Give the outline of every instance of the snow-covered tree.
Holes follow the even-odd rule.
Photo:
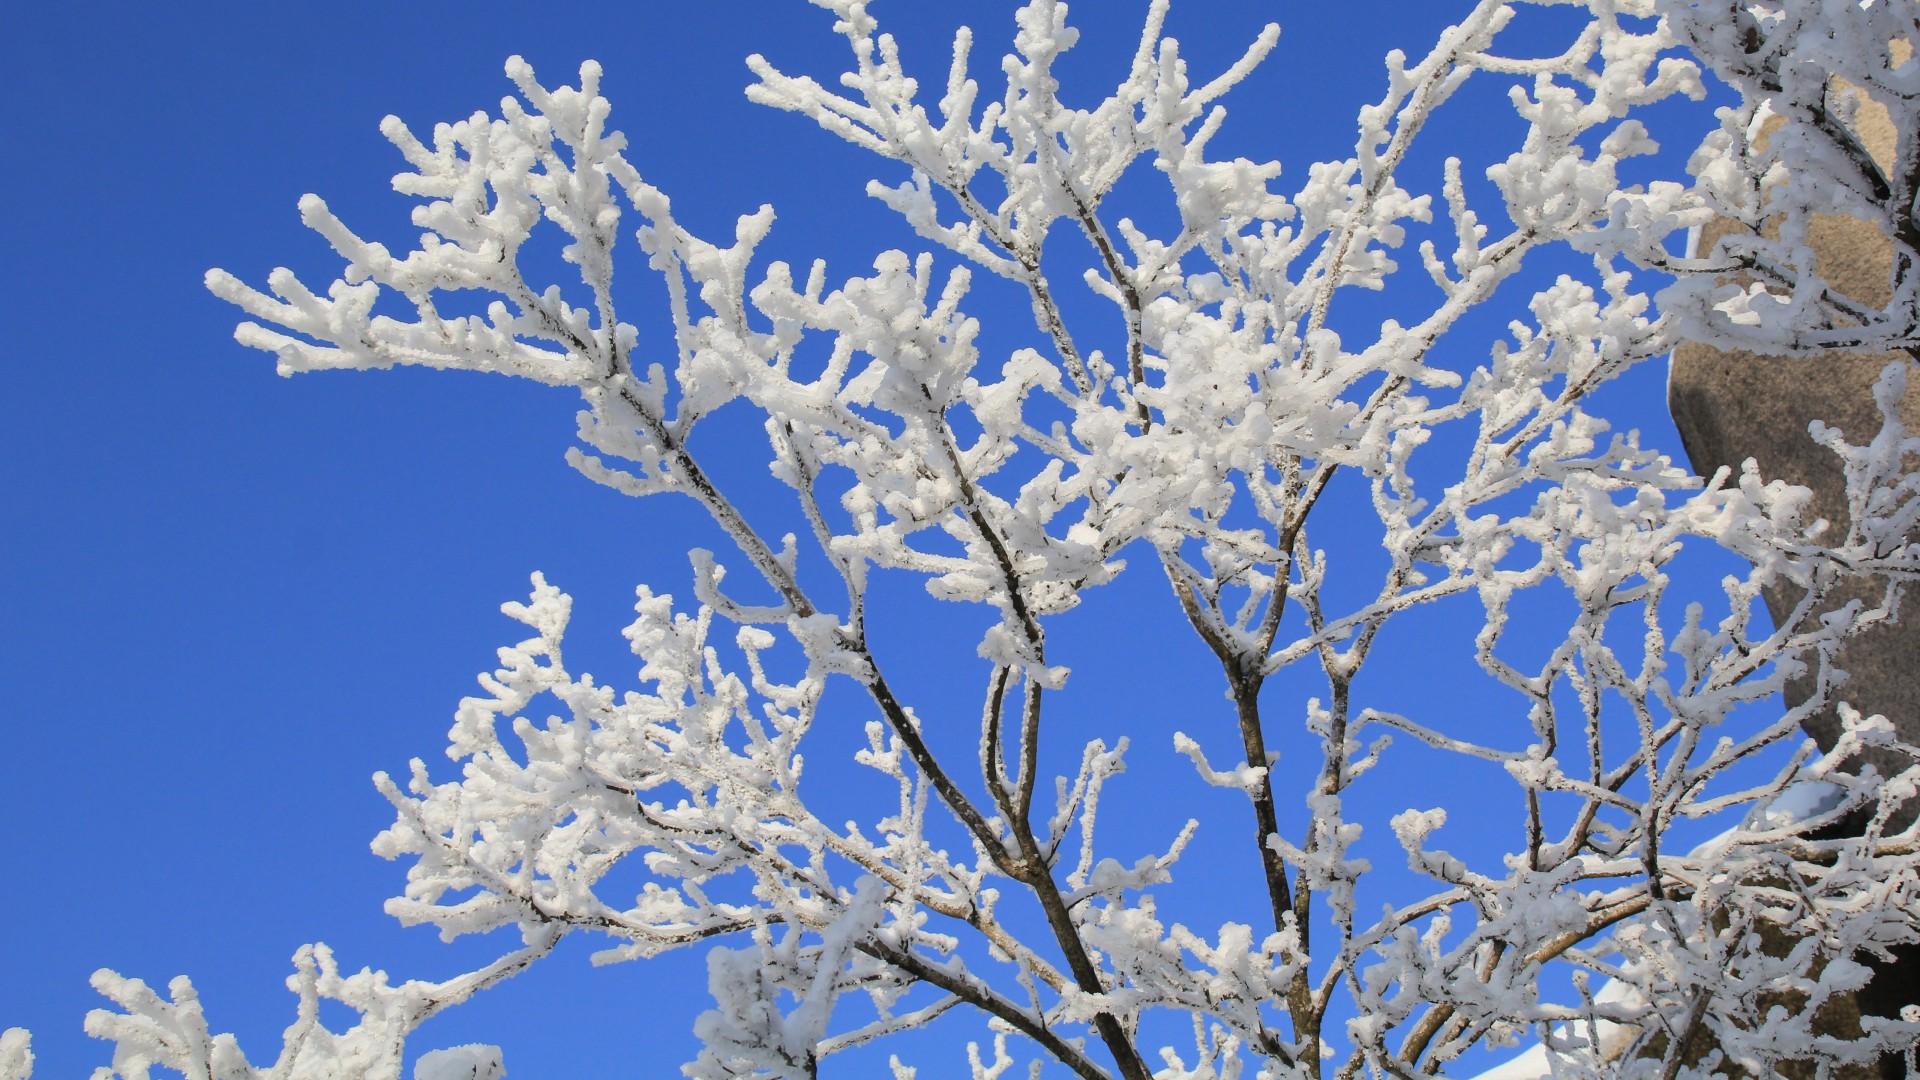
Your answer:
[[[261,291],[217,269],[207,285],[248,314],[237,340],[275,354],[282,374],[411,365],[517,375],[581,395],[574,469],[619,494],[693,499],[736,549],[691,552],[690,597],[639,588],[629,638],[640,686],[619,693],[565,662],[569,597],[542,579],[505,613],[528,629],[457,710],[445,767],[378,781],[396,816],[374,849],[410,865],[390,913],[453,936],[503,931],[518,942],[490,965],[438,984],[341,971],[324,945],[296,957],[297,1020],[270,1061],[215,1033],[184,977],[164,993],[106,971],[87,1031],[114,1044],[112,1076],[397,1077],[414,1027],[583,934],[607,963],[706,948],[711,992],[694,1078],[832,1075],[834,1055],[954,1011],[982,1025],[967,1063],[920,1061],[930,1075],[1202,1078],[1437,1075],[1475,1046],[1539,1042],[1556,1076],[1768,1074],[1797,1059],[1830,1069],[1911,1051],[1920,1014],[1815,1031],[1822,1005],[1860,987],[1873,957],[1920,938],[1920,828],[1893,816],[1920,776],[1888,720],[1849,711],[1834,654],[1853,633],[1898,617],[1901,591],[1919,570],[1920,444],[1898,420],[1907,366],[1887,368],[1880,430],[1812,433],[1845,461],[1852,521],[1807,520],[1804,491],[1749,470],[1699,478],[1587,409],[1593,391],[1687,337],[1780,354],[1832,346],[1920,347],[1917,207],[1920,12],[1910,0],[1584,0],[1559,52],[1516,51],[1510,30],[1565,0],[1481,0],[1423,56],[1388,55],[1383,97],[1361,108],[1351,156],[1310,165],[1283,195],[1277,162],[1208,159],[1226,95],[1276,43],[1271,26],[1223,73],[1193,78],[1154,0],[1123,81],[1088,107],[1053,74],[1076,34],[1057,0],[1023,5],[999,96],[984,101],[963,30],[934,97],[861,0],[816,0],[851,53],[837,84],[788,73],[755,56],[750,94],[886,160],[867,192],[900,214],[929,251],[879,251],[856,277],[754,258],[775,217],[763,206],[717,243],[690,233],[611,120],[595,63],[562,87],[509,60],[516,97],[422,137],[388,117],[420,240],[404,255],[363,237],[310,194],[299,210],[347,264],[323,291],[277,269]],[[1126,573],[1153,575],[1220,667],[1179,729],[1144,748],[1087,729],[1127,688],[1082,683],[1050,653],[1084,595]],[[1391,622],[1434,603],[1473,611],[1473,655],[1510,707],[1464,726],[1377,707],[1362,676]],[[1446,806],[1370,818],[1349,792],[1381,760],[1406,752],[1491,763],[1520,796],[1501,860],[1465,859],[1438,845]],[[920,576],[927,591],[979,616],[980,702],[908,701],[868,633],[878,571]],[[1189,928],[1157,902],[1196,826],[1237,831],[1264,887],[1235,923]],[[1179,807],[1166,839],[1100,832],[1097,811],[1129,754],[1181,755],[1236,804]],[[1412,175],[1413,145],[1469,79],[1505,81],[1524,136],[1502,159]],[[703,461],[697,430],[726,406],[755,411],[800,534],[771,535]],[[1874,221],[1896,246],[1892,300],[1872,307],[1824,288],[1805,241],[1816,213]],[[805,766],[810,728],[866,723],[858,762],[898,793],[859,822],[821,818]],[[1702,98],[1716,81],[1737,94],[1682,174],[1629,184],[1623,164],[1655,149],[1645,115]],[[1853,144],[1834,74],[1892,110],[1902,142],[1889,169]],[[1352,561],[1313,546],[1310,530],[1344,490],[1368,514],[1379,556]],[[664,282],[672,340],[650,340],[616,311],[615,266]],[[1707,548],[1744,561],[1711,606],[1668,598],[1684,554]],[[1159,171],[1176,212],[1158,233],[1115,211],[1121,181]],[[1015,296],[1026,345],[999,353],[981,345],[974,293]],[[423,1057],[418,1076],[502,1076],[496,1050],[466,1046]],[[1830,753],[1796,750],[1804,717],[1836,707],[1847,723]],[[1354,851],[1364,830],[1392,832],[1405,858],[1397,881]],[[1392,290],[1410,316],[1368,322],[1343,314],[1357,291]],[[524,253],[555,232],[574,279],[539,281]],[[1783,580],[1801,590],[1791,619],[1768,620],[1760,590]],[[0,1078],[31,1072],[24,1033],[0,1036]],[[1311,669],[1323,688],[1283,704],[1262,686]],[[1750,227],[1689,253],[1685,235],[1719,216]],[[1569,272],[1517,291],[1522,267],[1558,257]],[[1783,712],[1782,681],[1810,670],[1815,696]],[[1674,839],[1696,819],[1726,830],[1703,847]],[[1492,338],[1471,318],[1491,303],[1513,320]],[[323,999],[358,1012],[344,1032],[320,1022]],[[1279,755],[1314,767],[1283,783]]]

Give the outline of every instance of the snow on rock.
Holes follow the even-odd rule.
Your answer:
[[[507,1075],[501,1049],[496,1046],[484,1044],[469,1044],[429,1052],[421,1056],[414,1069],[414,1080],[499,1080]]]

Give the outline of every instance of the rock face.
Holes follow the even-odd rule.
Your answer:
[[[1811,512],[1843,530],[1849,521],[1839,460],[1808,437],[1808,423],[1819,419],[1839,428],[1858,444],[1878,430],[1880,421],[1869,390],[1880,372],[1893,360],[1915,361],[1904,354],[1830,353],[1791,359],[1725,352],[1691,343],[1676,350],[1671,361],[1669,405],[1695,471],[1707,476],[1722,465],[1738,470],[1745,459],[1754,458],[1766,477],[1784,479],[1812,489]],[[1852,641],[1841,655],[1841,665],[1851,676],[1838,695],[1866,715],[1885,714],[1907,743],[1920,745],[1920,619],[1908,617],[1894,625],[1877,628]],[[1809,229],[1818,272],[1838,291],[1869,306],[1884,306],[1891,294],[1892,255],[1889,242],[1871,224],[1851,218],[1820,218]],[[1897,138],[1884,109],[1863,97],[1851,119],[1864,144],[1882,164],[1892,159]],[[1831,747],[1841,730],[1837,715],[1831,710],[1805,725],[1823,750]],[[1910,430],[1920,430],[1920,377],[1912,378],[1900,412]],[[1779,586],[1766,591],[1767,605],[1776,621],[1785,617],[1798,597],[1789,587]],[[1735,226],[1723,222],[1703,232],[1702,250]],[[1804,680],[1786,691],[1790,704],[1806,700],[1811,684]]]
[[[1704,475],[1754,458],[1765,476],[1804,485],[1814,492],[1809,511],[1843,530],[1849,520],[1839,459],[1807,437],[1808,423],[1819,419],[1841,429],[1857,444],[1878,430],[1880,419],[1869,389],[1887,363],[1916,360],[1903,354],[1831,353],[1794,359],[1768,358],[1686,344],[1673,354],[1669,390],[1670,408],[1695,471]],[[1906,743],[1920,745],[1920,619],[1912,616],[1910,599],[1906,616],[1897,623],[1876,628],[1850,641],[1838,658],[1849,677],[1836,695],[1867,715],[1886,715]],[[1892,257],[1889,242],[1872,226],[1856,219],[1818,219],[1810,230],[1819,272],[1835,289],[1870,306],[1885,305],[1891,292]],[[1847,1002],[1832,1002],[1833,1016],[1821,1018],[1838,1035],[1857,1033],[1861,1015],[1897,1016],[1900,1006],[1920,1001],[1920,950],[1907,946],[1892,963],[1877,963],[1873,982]],[[1852,120],[1867,147],[1883,163],[1891,159],[1897,139],[1884,110],[1864,101]],[[1842,730],[1836,710],[1829,709],[1804,725],[1823,750],[1831,747]],[[1799,597],[1790,586],[1774,586],[1764,596],[1774,620],[1785,619]],[[1900,415],[1910,430],[1920,430],[1920,377],[1911,377]],[[1807,701],[1812,689],[1811,674],[1786,686],[1789,705]],[[1882,775],[1907,766],[1905,756],[1888,753],[1873,762]],[[1889,1058],[1879,1075],[1904,1076],[1903,1064]],[[1910,802],[1895,822],[1896,828],[1920,808]],[[1731,226],[1702,235],[1703,249]],[[1695,1057],[1706,1047],[1688,1047]],[[1874,1075],[1869,1069],[1845,1075]]]
[[[1810,512],[1842,531],[1849,520],[1839,459],[1807,436],[1809,422],[1820,420],[1837,427],[1858,443],[1878,430],[1880,421],[1869,391],[1876,377],[1898,354],[1833,353],[1793,359],[1761,357],[1688,344],[1674,351],[1669,388],[1670,407],[1694,470],[1706,476],[1723,466],[1738,470],[1745,459],[1755,459],[1764,476],[1804,485],[1813,491]],[[1868,631],[1849,643],[1839,659],[1850,676],[1838,695],[1866,715],[1885,714],[1907,743],[1920,743],[1920,619],[1909,618]],[[1826,272],[1831,280],[1853,273],[1884,283],[1887,260],[1884,242],[1879,243],[1879,275],[1872,275],[1877,235],[1870,227],[1851,221],[1831,223],[1824,233],[1845,243]],[[1838,716],[1831,709],[1805,724],[1823,750],[1831,748],[1841,731]],[[1798,591],[1782,584],[1768,589],[1764,597],[1775,620],[1785,619],[1799,598]],[[1913,378],[1900,411],[1909,429],[1920,430],[1920,378]],[[1786,696],[1793,705],[1808,699],[1811,674],[1789,686]]]

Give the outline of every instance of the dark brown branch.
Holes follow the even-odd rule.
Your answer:
[[[946,991],[1002,1021],[1032,1040],[1085,1080],[1110,1080],[1109,1074],[1034,1017],[988,989],[977,981],[956,974],[947,968],[933,963],[910,950],[876,940],[869,940],[857,946],[861,951],[922,981]]]
[[[1142,332],[1143,300],[1119,253],[1093,209],[1070,183],[1063,178],[1061,186],[1074,206],[1076,219],[1100,256],[1112,284],[1121,293],[1126,326],[1128,374],[1135,402],[1135,419],[1142,434],[1151,428],[1151,414],[1139,393],[1145,384],[1144,345]]]

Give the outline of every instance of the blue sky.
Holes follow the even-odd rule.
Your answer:
[[[537,568],[576,597],[575,642],[584,667],[630,685],[632,666],[618,639],[637,582],[686,595],[685,548],[721,545],[686,502],[623,500],[564,466],[575,402],[532,385],[413,372],[278,379],[269,358],[231,343],[236,313],[203,291],[201,274],[217,264],[256,284],[281,263],[322,284],[336,268],[324,243],[299,227],[294,200],[312,190],[369,237],[406,243],[406,202],[385,188],[399,162],[375,126],[390,111],[420,128],[498,106],[503,58],[520,52],[551,82],[596,57],[634,159],[695,231],[718,235],[764,201],[780,212],[766,255],[856,273],[882,248],[921,246],[860,189],[899,174],[797,118],[746,103],[746,53],[825,78],[839,72],[843,49],[825,14],[797,0],[595,5],[554,0],[538,5],[9,5],[1,51],[11,94],[0,284],[8,324],[0,420],[10,497],[0,503],[11,582],[0,671],[11,698],[0,837],[0,1022],[34,1028],[43,1077],[84,1075],[107,1051],[80,1033],[91,971],[105,965],[156,984],[190,973],[215,1023],[269,1060],[293,1004],[281,985],[298,944],[325,939],[349,968],[371,963],[402,977],[448,975],[492,946],[447,946],[380,913],[404,871],[369,854],[366,842],[392,818],[367,777],[421,755],[447,775],[439,750],[454,704],[517,628],[496,613]],[[1163,802],[1188,799],[1220,836],[1201,845],[1203,881],[1250,884],[1241,808],[1199,784],[1166,744],[1174,726],[1227,748],[1218,672],[1177,622],[1157,571],[1140,561],[1055,634],[1079,681],[1127,675],[1126,707],[1089,706],[1086,734],[1132,731],[1138,744],[1109,826],[1130,857],[1172,836]],[[1170,24],[1199,75],[1219,71],[1268,20],[1283,23],[1280,49],[1228,102],[1231,118],[1212,156],[1280,157],[1288,190],[1311,161],[1348,152],[1356,107],[1379,96],[1387,48],[1424,49],[1456,4],[1184,0]],[[698,953],[595,971],[576,947],[424,1029],[417,1047],[500,1041],[516,1077],[674,1075],[707,997]],[[1011,3],[893,3],[874,7],[936,85],[955,22],[976,27],[976,71],[994,96]],[[1465,608],[1416,620],[1379,695],[1473,703]],[[906,683],[928,697],[978,693],[968,631],[940,621],[953,612],[903,593],[895,640]],[[1109,87],[1126,61],[1144,2],[1085,3],[1067,81]],[[1677,451],[1652,367],[1608,393],[1610,406],[1655,443]],[[1495,94],[1464,106],[1451,136],[1471,161],[1508,130]],[[1414,770],[1378,796],[1407,805],[1459,800],[1462,777]],[[1017,298],[983,292],[971,306],[1005,348],[1028,343]],[[1195,899],[1198,925],[1260,917],[1258,897],[1213,887]],[[1276,724],[1295,723],[1311,685],[1278,680]],[[750,448],[715,451],[751,491],[760,465]],[[955,1075],[932,1051],[917,1056],[928,1078]],[[979,1032],[956,1024],[930,1037],[951,1043]]]

